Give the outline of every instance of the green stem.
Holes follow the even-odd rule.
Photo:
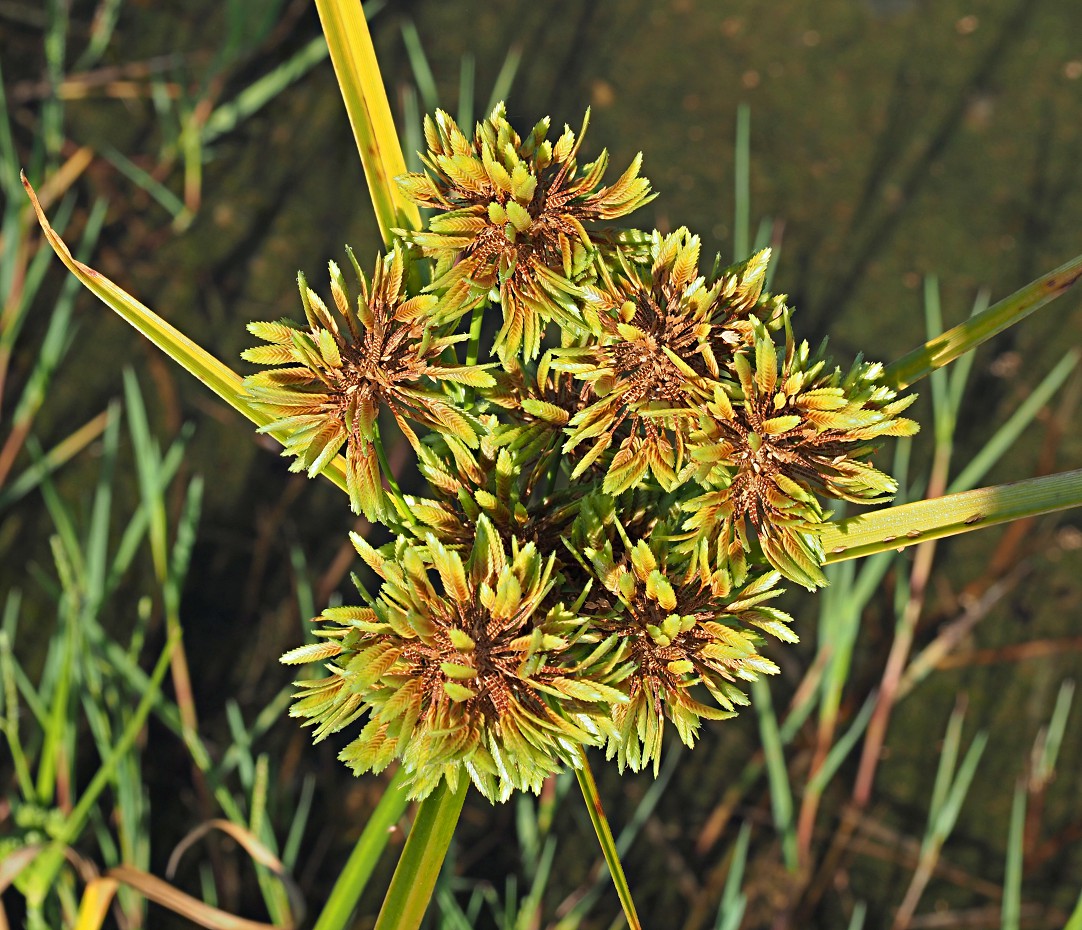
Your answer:
[[[487,304],[487,300],[482,300],[477,304],[472,313],[465,365],[470,366],[476,365],[478,361],[481,331],[484,314]]]
[[[865,556],[1041,514],[1082,506],[1082,468],[1077,470],[939,497],[875,511],[823,527],[821,537],[827,563]]]
[[[629,926],[633,930],[641,930],[641,926],[620,860],[615,841],[602,805],[596,783],[584,753],[581,766],[575,769],[577,780],[586,803],[587,809]]]
[[[452,791],[445,781],[427,798],[420,803],[417,814],[377,919],[374,930],[415,930],[419,927],[431,897],[461,811],[469,783],[467,777],[460,777],[458,787]]]
[[[404,788],[405,770],[400,768],[386,788],[339,876],[312,930],[341,930],[350,926],[352,915],[383,850],[386,846],[392,829],[409,803]]]
[[[1082,256],[1078,256],[955,327],[936,337],[889,365],[884,372],[884,379],[887,384],[899,389],[909,386],[939,368],[953,361],[1066,292],[1082,275]]]

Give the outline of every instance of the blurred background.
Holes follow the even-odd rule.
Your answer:
[[[3,86],[3,374],[0,419],[0,591],[31,756],[35,746],[30,682],[56,696],[53,651],[74,595],[57,548],[122,547],[127,520],[149,500],[143,472],[147,443],[187,442],[182,459],[157,498],[171,546],[178,526],[193,526],[189,564],[175,604],[152,544],[136,546],[93,603],[95,642],[116,641],[149,670],[172,611],[183,625],[192,699],[165,690],[197,722],[209,759],[199,764],[158,713],[138,742],[144,868],[159,876],[180,838],[219,811],[221,790],[250,805],[256,761],[267,767],[266,828],[289,848],[294,880],[316,913],[380,791],[380,778],[355,779],[334,759],[343,737],[317,746],[283,713],[291,675],[276,658],[303,639],[306,619],[333,598],[351,600],[349,530],[362,527],[331,483],[289,475],[275,448],[44,258],[16,173],[23,166],[36,187],[60,176],[48,211],[91,264],[243,374],[247,321],[299,316],[296,271],[321,288],[327,263],[351,243],[366,266],[380,246],[364,179],[313,7],[305,1],[2,0],[0,14]],[[980,299],[996,300],[1082,252],[1082,45],[1074,0],[906,0],[575,2],[412,0],[368,7],[377,53],[403,138],[416,138],[419,115],[432,105],[481,116],[495,87],[523,134],[545,113],[577,129],[590,106],[584,161],[609,148],[613,179],[638,150],[659,197],[631,219],[641,228],[689,226],[726,265],[743,243],[733,201],[738,107],[750,115],[750,227],[777,248],[774,290],[789,294],[798,330],[813,343],[828,334],[836,357],[893,360],[927,338],[926,307],[938,297],[944,327],[962,321]],[[1082,713],[1062,686],[1082,673],[1082,517],[1073,512],[943,542],[930,560],[905,552],[864,575],[837,574],[838,595],[790,597],[802,646],[772,654],[783,672],[770,686],[772,705],[705,728],[695,753],[671,751],[661,782],[594,765],[614,828],[628,828],[625,867],[646,927],[698,927],[1005,926],[1004,900],[1025,927],[1062,927],[1076,905],[1082,871]],[[562,781],[544,797],[495,807],[469,797],[434,926],[607,927],[619,924],[616,896],[606,887],[582,800]],[[1082,346],[1082,303],[1073,292],[978,350],[950,431],[953,480],[1055,369],[1064,372],[978,483],[988,485],[1082,465],[1078,375],[1057,367],[1068,348]],[[259,919],[266,915],[254,869],[229,838],[211,837],[186,854],[175,882],[198,897],[212,876],[219,906]],[[900,623],[912,637],[907,674],[880,751],[862,764],[871,785],[856,791],[867,724]],[[106,658],[70,702],[72,783],[37,806],[62,808],[97,765],[91,717]],[[914,497],[924,493],[938,444],[925,383],[908,474]],[[2,752],[3,831],[10,840],[37,828]],[[100,839],[117,821],[106,798],[97,826],[75,845],[101,868],[126,856]],[[147,408],[147,436],[102,415],[126,390]],[[355,923],[369,927],[393,863],[387,855]],[[205,480],[197,529],[183,517],[195,475]],[[113,462],[108,521],[98,515],[104,462]],[[152,905],[146,926],[190,925]],[[128,679],[105,705],[134,704]],[[18,927],[21,897],[10,890],[3,899]],[[557,851],[547,868],[540,853],[550,836]],[[943,813],[947,796],[959,798],[956,819]]]

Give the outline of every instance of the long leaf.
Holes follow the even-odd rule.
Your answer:
[[[884,380],[893,387],[904,388],[963,355],[1063,294],[1082,277],[1082,256],[1078,256],[955,327],[936,337],[889,365],[884,372]]]
[[[316,0],[316,6],[328,44],[331,59],[360,155],[384,243],[390,245],[393,228],[420,228],[419,211],[398,190],[393,178],[407,172],[366,20],[359,0]]]
[[[1082,468],[1071,471],[919,501],[860,515],[825,527],[820,535],[828,563],[869,555],[1041,514],[1082,506]]]
[[[252,404],[243,390],[240,376],[149,308],[141,303],[108,278],[74,258],[67,245],[49,224],[33,187],[23,174],[22,180],[47,240],[65,265],[87,288],[131,325],[227,403],[258,426],[266,426],[272,418]],[[345,489],[345,462],[339,457],[323,471],[339,488]],[[271,432],[275,439],[283,441],[283,433]]]
[[[355,907],[389,839],[392,828],[408,805],[404,785],[406,770],[400,768],[385,790],[339,876],[313,930],[342,930],[350,926]]]

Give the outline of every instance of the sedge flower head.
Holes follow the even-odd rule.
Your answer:
[[[896,491],[896,481],[866,461],[883,436],[910,436],[919,429],[914,421],[898,416],[916,397],[900,397],[879,381],[882,366],[858,361],[847,374],[829,366],[821,353],[811,353],[806,342],[796,345],[786,319],[787,346],[780,360],[771,335],[763,326],[755,327],[754,343],[738,352],[731,364],[737,381],[715,387],[713,397],[700,412],[700,428],[691,439],[698,482],[709,490],[687,503],[686,548],[694,554],[712,550],[741,567],[754,537],[767,560],[785,576],[812,589],[826,583],[821,570],[823,555],[814,530],[826,518],[816,495],[866,504],[886,502]]]
[[[436,386],[439,381],[484,387],[492,385],[491,375],[478,366],[447,365],[443,355],[460,337],[434,335],[433,317],[438,312],[439,298],[429,293],[410,297],[407,289],[405,251],[396,245],[390,254],[378,260],[370,283],[349,252],[360,290],[354,304],[337,264],[329,263],[333,311],[300,275],[299,286],[307,323],[305,330],[288,321],[250,323],[248,331],[269,344],[245,350],[241,357],[256,364],[277,366],[246,378],[245,387],[253,401],[273,419],[260,431],[287,433],[283,455],[296,457],[291,469],[315,475],[322,472],[342,447],[346,446],[346,479],[353,510],[375,521],[389,514],[389,502],[383,487],[379,460],[378,415],[386,410],[415,449],[420,442],[408,420],[434,431],[451,435],[470,448],[477,446],[476,427]]]
[[[544,558],[533,544],[504,546],[485,516],[478,520],[475,545],[466,560],[429,535],[426,547],[401,537],[392,554],[376,550],[354,534],[355,547],[384,584],[369,607],[330,609],[323,613],[322,642],[290,652],[282,660],[290,664],[329,658],[327,678],[301,682],[292,714],[311,719],[319,739],[367,714],[367,723],[339,755],[356,773],[381,770],[397,758],[409,773],[410,796],[425,797],[444,779],[452,787],[467,776],[489,800],[505,800],[514,789],[539,791],[543,780],[562,765],[581,765],[581,745],[599,743],[597,719],[624,696],[593,673],[592,666],[570,658],[582,623],[559,605],[541,608],[556,580],[553,557]]]
[[[698,406],[710,397],[711,385],[737,350],[750,336],[753,319],[773,321],[780,317],[784,298],[763,294],[769,249],[707,281],[699,272],[700,240],[684,227],[667,236],[654,232],[646,263],[621,261],[615,275],[603,269],[603,284],[591,289],[590,315],[597,335],[584,344],[553,350],[555,368],[571,372],[591,389],[592,403],[569,420],[566,452],[589,440],[590,446],[575,467],[574,479],[610,450],[604,482],[604,492],[616,496],[637,483],[648,470],[664,490],[673,487],[682,468],[686,437]]]
[[[611,596],[608,609],[592,620],[602,632],[619,636],[625,661],[631,669],[626,681],[630,700],[613,708],[606,751],[621,767],[639,771],[652,762],[657,773],[666,719],[673,724],[681,741],[692,747],[702,719],[725,719],[734,716],[735,707],[749,702],[736,682],[754,681],[760,674],[776,674],[777,666],[758,652],[763,631],[791,643],[797,639],[788,626],[792,618],[766,603],[779,594],[777,572],[766,572],[736,588],[723,572],[713,572],[708,579],[673,578],[658,557],[663,545],[640,540],[631,548],[629,558],[616,562],[611,545],[586,552],[600,581]],[[709,705],[695,696],[701,690],[715,702]]]
[[[550,123],[546,116],[523,141],[509,125],[502,102],[477,126],[473,140],[467,138],[449,115],[441,111],[424,121],[428,152],[422,158],[430,173],[408,174],[398,180],[403,191],[416,205],[436,210],[425,231],[411,234],[409,238],[438,263],[432,287],[445,292],[445,314],[461,313],[495,289],[498,293],[504,321],[492,348],[504,360],[520,355],[531,361],[538,355],[545,323],[556,321],[565,330],[580,330],[578,281],[592,266],[594,248],[586,225],[625,216],[652,198],[648,180],[639,176],[641,153],[612,185],[599,187],[609,159],[606,150],[580,172],[577,159],[589,112],[578,135],[567,126],[555,143],[547,139]]]

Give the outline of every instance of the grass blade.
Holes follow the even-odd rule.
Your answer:
[[[750,839],[750,824],[743,823],[733,848],[716,922],[716,930],[739,930],[747,904],[746,896],[741,891]]]
[[[1002,930],[1019,930],[1021,913],[1021,892],[1023,861],[1023,847],[1027,800],[1027,793],[1024,781],[1020,781],[1016,786],[1012,802],[1005,874],[1004,879],[1001,919]]]
[[[215,109],[202,128],[203,143],[208,144],[234,128],[261,109],[327,57],[328,48],[321,36],[313,39],[280,65],[239,92],[235,98]]]
[[[243,390],[240,376],[196,343],[100,273],[75,259],[65,243],[49,224],[34,189],[23,175],[23,182],[47,239],[67,268],[93,293],[130,324],[227,403],[258,426],[266,426],[272,418],[251,404]],[[323,473],[345,491],[345,467],[343,458],[339,457]],[[281,435],[270,434],[281,441]]]
[[[734,148],[735,167],[734,172],[734,221],[733,238],[734,262],[743,261],[748,255],[748,250],[750,219],[750,107],[743,103],[738,106]]]
[[[158,697],[162,681],[169,667],[172,654],[179,640],[179,632],[168,638],[141,698],[124,731],[112,751],[106,756],[48,847],[42,854],[41,863],[35,863],[33,878],[35,887],[27,890],[27,901],[43,900],[46,891],[65,862],[65,852],[81,832],[98,798],[113,778],[114,772],[121,759],[130,751]]]
[[[401,31],[411,69],[424,109],[428,112],[435,110],[438,105],[438,93],[435,79],[426,55],[418,32],[414,23],[407,19],[401,26]]]
[[[884,372],[884,382],[898,389],[907,387],[939,368],[953,361],[1019,321],[1064,293],[1082,276],[1082,256],[1078,256],[1058,268],[1039,278],[985,310],[939,336],[934,338],[887,366]]]
[[[795,873],[798,867],[798,847],[793,812],[793,798],[782,741],[772,703],[769,687],[761,677],[752,682],[752,697],[759,719],[760,739],[766,764],[774,823],[781,840],[783,858],[787,869]]]

